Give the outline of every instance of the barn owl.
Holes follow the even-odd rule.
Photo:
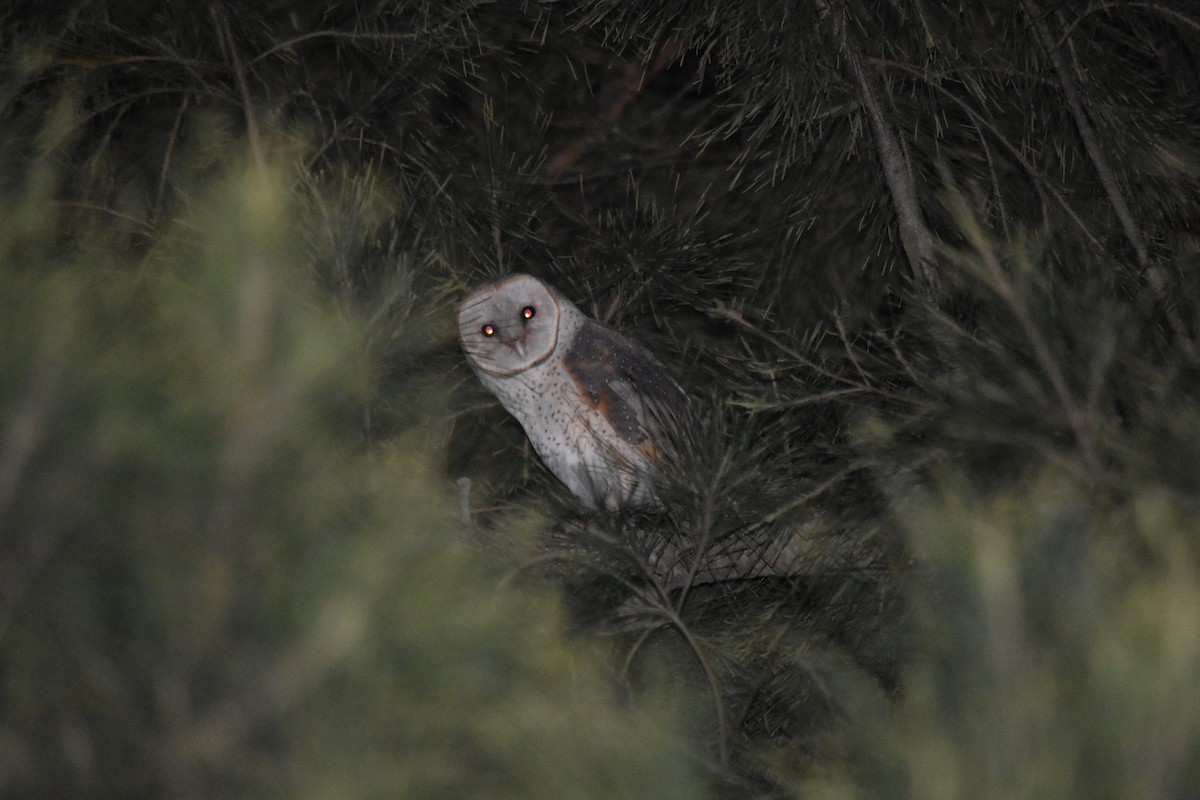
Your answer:
[[[659,504],[655,486],[665,437],[686,394],[667,371],[644,347],[590,318],[550,286],[527,274],[511,274],[482,284],[469,293],[460,306],[458,318],[460,342],[470,365],[484,385],[522,426],[539,457],[586,508],[651,508]]]

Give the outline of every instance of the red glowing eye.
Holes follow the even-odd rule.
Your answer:
[[[481,330],[484,336],[489,337],[493,336],[495,334],[496,330],[493,324],[487,323],[482,326]]]
[[[524,319],[527,320],[532,319],[536,313],[536,309],[532,306],[525,306],[521,312]]]

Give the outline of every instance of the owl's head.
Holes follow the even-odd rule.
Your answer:
[[[557,344],[563,307],[570,305],[541,281],[527,274],[513,274],[479,285],[465,298],[460,307],[458,318],[460,342],[471,363],[479,370],[495,376],[510,376],[541,363],[553,353]]]

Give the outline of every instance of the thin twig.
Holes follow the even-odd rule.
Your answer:
[[[700,535],[694,544],[691,564],[674,607],[677,614],[682,613],[702,563],[707,555],[712,538],[714,522],[714,497],[729,465],[729,452],[725,450],[720,466],[708,486],[704,486],[704,493],[700,524]]]
[[[1147,246],[1105,151],[1090,122],[1083,101],[1082,94],[1055,41],[1035,0],[1020,0],[1035,32],[1053,68],[1086,152],[1094,167],[1126,237],[1133,249],[1137,262],[1161,307],[1181,351],[1191,364],[1200,366],[1200,355],[1174,302],[1170,296],[1166,277],[1162,270],[1151,258]]]
[[[923,215],[912,174],[904,160],[901,144],[892,126],[887,120],[861,55],[844,40],[840,46],[859,89],[861,99],[875,138],[876,147],[884,172],[884,176],[898,216],[900,238],[917,283],[927,298],[936,299],[940,293],[940,277],[935,263],[934,242]]]
[[[247,127],[247,136],[252,157],[261,176],[266,174],[266,161],[261,140],[258,123],[246,76],[246,72],[238,52],[228,21],[227,11],[223,3],[215,2],[209,7],[220,37],[223,40],[227,54],[231,62],[242,100],[243,112]]]
[[[183,95],[168,141],[162,164],[155,198],[154,209],[156,213],[159,211],[164,191],[166,186],[168,173],[185,114],[190,100],[190,95]]]
[[[957,222],[960,228],[987,268],[992,280],[992,287],[1008,306],[1033,350],[1033,355],[1054,392],[1085,466],[1094,477],[1100,474],[1102,465],[1092,428],[1085,412],[1071,390],[1064,371],[1053,355],[1052,349],[1034,321],[1031,313],[997,257],[992,244],[967,208],[961,195],[954,198]]]
[[[1044,205],[1046,193],[1055,200],[1068,216],[1098,251],[1104,251],[1104,245],[1090,229],[1065,198],[1037,169],[1022,153],[1019,147],[1012,143],[999,129],[962,99],[936,82],[932,83],[926,81],[925,84],[960,107],[971,119],[976,126],[988,130],[1022,167],[1033,181],[1034,187],[1042,198]],[[923,76],[919,69],[907,64],[883,59],[874,59],[873,63],[905,71],[923,80]]]
[[[611,99],[601,110],[599,120],[606,130],[616,125],[625,109],[645,87],[646,83],[664,69],[678,55],[680,44],[674,39],[666,41],[650,68],[643,68],[631,63],[621,65],[617,79],[601,92],[602,97],[611,94]],[[553,179],[574,165],[600,140],[601,133],[591,132],[568,145],[546,160],[539,173],[543,179]]]
[[[722,695],[721,684],[707,654],[686,623],[676,611],[666,602],[664,595],[663,601],[646,598],[650,606],[649,612],[665,620],[666,624],[678,632],[693,655],[703,672],[711,694],[717,720],[718,736],[718,755],[722,764],[728,764],[730,755],[728,715]],[[633,644],[625,657],[622,669],[622,676],[627,675],[637,654],[652,635],[663,627],[661,624],[647,627]]]
[[[723,304],[719,303],[709,311],[710,316],[730,321],[742,329],[763,339],[794,359],[802,366],[812,370],[818,374],[859,391],[880,394],[887,394],[870,383],[859,383],[824,368],[772,334],[756,326],[750,322],[738,311]]]
[[[727,714],[719,680],[705,652],[687,625],[673,609],[664,606],[661,610],[684,639],[704,673],[710,690],[717,719],[718,737],[718,753],[722,764],[728,764],[730,755],[728,740],[729,736]]]
[[[802,507],[826,492],[850,475],[863,467],[857,463],[851,463],[812,489],[764,516],[761,520],[767,524],[773,523],[792,510]]]
[[[896,360],[912,382],[919,385],[920,381],[913,367],[909,364],[908,360],[904,355],[895,335],[881,332],[877,335],[886,342]]]
[[[309,41],[321,39],[337,39],[355,42],[360,41],[411,42],[429,41],[430,32],[403,33],[379,32],[361,32],[326,30],[307,33],[279,43],[262,52],[250,59],[251,65],[281,50]]]
[[[838,20],[833,20],[838,51],[847,65],[873,133],[877,152],[884,170],[884,176],[898,217],[900,238],[917,285],[928,299],[936,301],[941,293],[941,280],[936,266],[934,239],[925,221],[911,171],[904,157],[901,143],[885,114],[874,85],[874,78],[864,64],[864,57],[852,44],[843,24]],[[827,0],[813,0],[821,20],[829,20],[833,12]]]
[[[1001,223],[1006,238],[1011,238],[1012,234],[1011,226],[1002,193],[1001,185],[996,169],[995,161],[982,128],[976,123],[974,124],[988,169],[989,176]]]
[[[116,57],[102,60],[92,58],[67,56],[56,59],[55,64],[62,66],[68,66],[80,69],[91,70],[148,63],[177,65],[191,69],[198,67],[224,69],[226,65],[220,63],[194,59],[187,59],[174,56],[154,56],[144,55]]]
[[[112,208],[97,204],[77,201],[60,200],[57,204],[65,207],[82,209],[102,213],[132,224],[140,228],[144,236],[153,237],[158,233],[156,227],[151,223],[128,214],[123,213]]]
[[[834,390],[787,400],[772,402],[749,400],[731,400],[727,403],[732,407],[745,409],[749,411],[773,411],[795,409],[810,405],[833,401],[860,394],[884,394],[880,392],[861,387],[855,387],[847,389]]]
[[[864,385],[870,384],[870,380],[865,371],[858,357],[850,343],[846,329],[839,312],[835,309],[832,314],[834,322],[838,332],[838,336],[849,359],[853,365]]]
[[[1157,3],[1127,3],[1106,3],[1101,7],[1105,9],[1116,8],[1134,8],[1147,9],[1190,28],[1196,32],[1200,32],[1200,21]]]

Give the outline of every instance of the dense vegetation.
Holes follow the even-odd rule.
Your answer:
[[[9,4],[0,16],[0,795],[18,797],[611,797],[1184,798],[1200,793],[1200,16],[1187,0],[1070,4],[833,0],[719,2],[90,2]],[[521,430],[472,378],[453,339],[456,302],[477,280],[515,269],[543,276],[590,314],[644,341],[689,390],[663,514],[586,516],[528,449]],[[646,565],[665,546],[685,555],[735,544],[760,556],[761,569],[667,585]]]

